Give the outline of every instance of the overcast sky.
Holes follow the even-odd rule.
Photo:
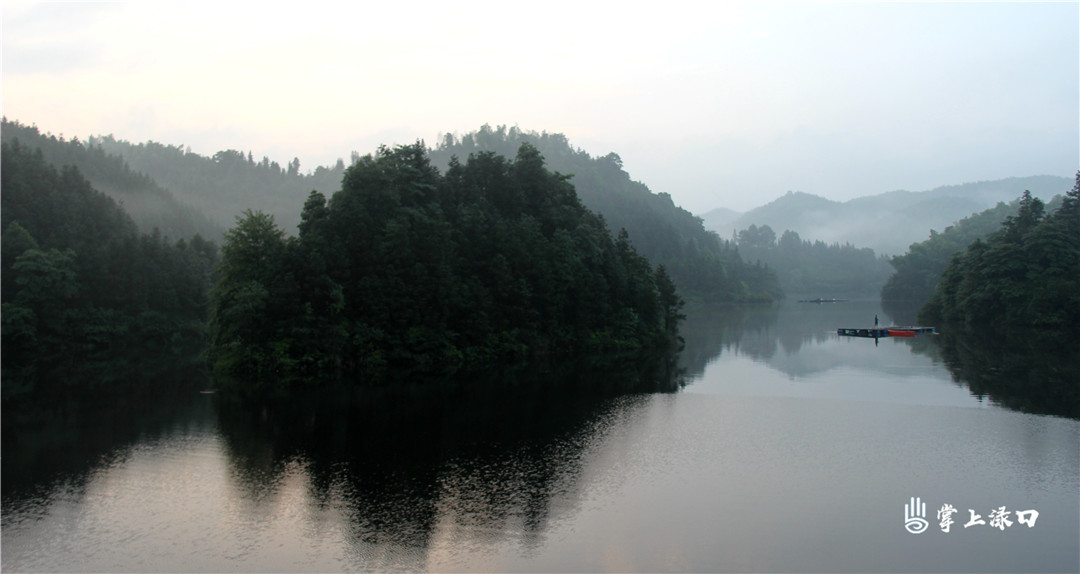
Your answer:
[[[204,156],[231,147],[285,164],[297,155],[303,172],[384,144],[433,143],[442,132],[465,134],[487,124],[562,133],[593,156],[618,152],[631,176],[697,214],[720,206],[745,211],[795,189],[839,200],[898,189],[923,190],[947,184],[1045,173],[1072,178],[1080,167],[1080,11],[1078,3],[879,3],[587,2],[382,2],[2,4],[2,107],[4,116],[68,138],[111,133],[123,140],[185,144]]]

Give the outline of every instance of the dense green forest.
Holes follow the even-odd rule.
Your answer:
[[[216,371],[247,385],[279,386],[314,383],[329,378],[372,381],[404,373],[436,374],[505,360],[558,356],[594,350],[632,351],[669,348],[675,340],[682,302],[662,265],[655,268],[633,248],[624,230],[614,239],[601,218],[583,207],[568,177],[547,171],[540,151],[524,143],[512,161],[490,152],[471,155],[464,164],[452,159],[444,176],[433,167],[423,143],[366,155],[346,170],[341,189],[329,199],[313,190],[303,207],[298,237],[287,237],[268,213],[248,211],[227,234],[222,248],[221,278],[212,290],[209,356]]]
[[[198,235],[170,241],[159,232],[141,233],[132,218],[111,198],[94,189],[75,166],[57,169],[48,162],[42,149],[2,142],[0,175],[2,227],[2,342],[3,396],[6,407],[32,394],[43,396],[79,389],[116,387],[146,382],[134,373],[148,362],[161,366],[160,354],[187,357],[195,356],[204,343],[207,296],[217,258],[217,246]]]
[[[43,134],[34,126],[26,126],[5,117],[0,125],[0,138],[8,144],[18,140],[25,148],[41,150],[45,161],[59,170],[66,166],[73,166],[98,190],[117,200],[145,233],[158,229],[164,236],[173,238],[190,237],[197,233],[210,240],[219,240],[228,222],[215,223],[203,213],[213,213],[212,207],[201,211],[179,199],[157,181],[144,173],[132,169],[124,158],[97,145],[80,141],[77,137],[70,140],[50,134]]]
[[[939,232],[931,230],[929,239],[911,245],[907,253],[891,258],[889,262],[895,270],[881,290],[881,298],[885,303],[911,302],[920,306],[929,300],[942,275],[956,253],[961,252],[978,239],[984,239],[996,231],[1007,218],[1015,216],[1020,208],[1020,199],[1007,203],[1001,202],[996,206],[965,218]],[[1050,202],[1049,207],[1055,210],[1062,202],[1060,196]]]
[[[595,158],[582,150],[573,148],[564,135],[523,131],[515,127],[492,128],[486,125],[479,130],[459,137],[449,134],[430,152],[432,164],[442,169],[448,167],[453,156],[463,160],[472,154],[487,151],[512,159],[523,142],[539,149],[551,170],[572,176],[572,181],[584,206],[601,215],[611,230],[626,229],[635,248],[655,265],[664,265],[684,297],[709,301],[772,301],[783,296],[774,273],[764,267],[743,262],[734,244],[705,229],[701,219],[674,204],[669,194],[652,192],[645,184],[632,180],[623,168],[621,159],[615,152]]]
[[[858,248],[853,245],[804,240],[795,231],[787,230],[777,240],[776,233],[767,225],[759,226],[751,225],[746,229],[738,232],[735,238],[740,254],[749,262],[759,262],[776,271],[781,286],[785,293],[828,298],[844,297],[855,298],[876,298],[891,269],[886,259],[874,255],[873,249]]]
[[[959,325],[975,330],[995,329],[999,330],[1024,329],[1058,333],[1075,345],[1075,329],[1080,323],[1080,172],[1075,185],[1066,195],[1058,208],[1049,215],[1043,202],[1026,191],[1019,200],[1016,214],[1005,218],[999,229],[983,240],[977,239],[963,251],[953,257],[930,299],[920,312],[920,321]]]
[[[654,264],[665,265],[680,290],[688,298],[715,301],[773,301],[783,295],[773,272],[741,261],[734,245],[704,228],[700,219],[675,205],[667,193],[654,194],[644,184],[631,180],[616,153],[596,158],[579,149],[572,148],[564,135],[520,131],[516,128],[482,126],[480,130],[458,138],[447,135],[435,149],[428,149],[432,163],[444,173],[454,155],[463,161],[471,154],[488,150],[507,158],[513,158],[522,142],[538,148],[552,170],[571,175],[583,205],[603,216],[611,231],[626,228],[634,247]],[[332,167],[319,166],[305,175],[296,157],[284,167],[266,157],[257,161],[250,151],[222,150],[208,158],[191,152],[182,145],[169,145],[153,142],[135,144],[110,136],[90,137],[88,147],[121,157],[130,169],[147,175],[182,201],[213,218],[213,224],[225,228],[247,208],[271,214],[287,235],[293,235],[301,221],[296,209],[312,189],[328,196],[338,189],[347,164],[341,159]],[[351,161],[356,163],[361,155],[353,151]]]

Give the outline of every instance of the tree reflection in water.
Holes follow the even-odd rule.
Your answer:
[[[978,397],[986,397],[1004,407],[1022,412],[1080,418],[1080,350],[1074,334],[1048,334],[1035,331],[990,333],[970,331],[959,325],[943,327],[942,334],[932,339],[945,364],[956,381],[963,383]]]
[[[589,363],[577,362],[537,369],[519,369],[436,382],[403,383],[395,386],[300,393],[256,401],[221,395],[215,405],[235,486],[253,506],[246,510],[253,521],[271,510],[258,508],[258,500],[272,506],[277,486],[302,477],[320,511],[337,518],[348,528],[358,554],[397,548],[390,563],[399,565],[403,555],[414,553],[419,561],[438,538],[462,536],[471,544],[500,541],[511,533],[526,547],[538,545],[552,518],[553,507],[572,509],[581,470],[582,450],[605,431],[603,422],[621,396],[675,391],[680,387],[680,377],[671,356],[643,361],[624,358]]]

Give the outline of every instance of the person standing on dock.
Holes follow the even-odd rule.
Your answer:
[[[878,318],[877,314],[875,314],[874,325],[876,327],[878,326],[879,322],[878,323]]]

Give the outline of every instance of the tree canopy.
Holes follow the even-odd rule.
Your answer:
[[[514,127],[484,125],[477,131],[458,137],[448,133],[430,153],[433,164],[441,169],[448,167],[453,157],[463,158],[482,152],[492,152],[499,156],[512,159],[522,143],[526,143],[540,151],[550,169],[570,176],[583,205],[602,216],[613,233],[625,228],[635,249],[655,265],[663,265],[683,295],[689,299],[713,302],[773,301],[783,296],[775,275],[771,270],[743,261],[733,243],[704,228],[702,219],[677,206],[668,193],[655,193],[642,183],[631,179],[617,153],[594,157],[580,149],[573,148],[564,134],[527,132]]]
[[[1080,323],[1080,172],[1075,185],[1066,195],[1057,209],[1047,217],[1044,203],[1026,191],[1019,200],[1016,214],[1005,217],[999,229],[984,240],[979,239],[953,257],[930,299],[920,312],[920,320],[963,325],[971,328],[1034,329],[1068,334],[1069,340],[1076,341],[1070,332]]]
[[[778,240],[776,234],[769,225],[758,226],[751,224],[748,228],[738,232],[735,238],[740,254],[747,261],[766,266],[776,272],[783,291],[787,294],[832,297],[875,297],[888,276],[890,268],[886,260],[875,255],[874,250],[867,248],[858,248],[848,243],[843,244],[804,240],[795,231],[785,230]]]
[[[63,391],[85,383],[104,386],[124,377],[127,366],[154,352],[194,355],[203,342],[208,287],[217,255],[217,246],[198,235],[172,242],[156,231],[145,235],[113,199],[94,189],[75,166],[58,170],[47,163],[40,147],[32,151],[16,141],[2,143],[2,240],[3,368],[5,401],[35,394]]]
[[[276,386],[321,380],[382,381],[392,373],[442,373],[512,359],[559,356],[585,350],[637,350],[669,346],[675,338],[682,302],[666,269],[654,267],[632,247],[625,229],[613,238],[601,218],[583,207],[568,177],[548,171],[539,150],[525,143],[512,161],[487,151],[473,155],[463,164],[454,159],[443,176],[431,165],[425,146],[420,144],[380,149],[376,155],[362,157],[346,170],[340,191],[329,198],[314,190],[303,206],[298,237],[288,238],[267,214],[250,211],[239,218],[223,243],[220,279],[212,293],[210,357],[216,371],[237,382]]]

